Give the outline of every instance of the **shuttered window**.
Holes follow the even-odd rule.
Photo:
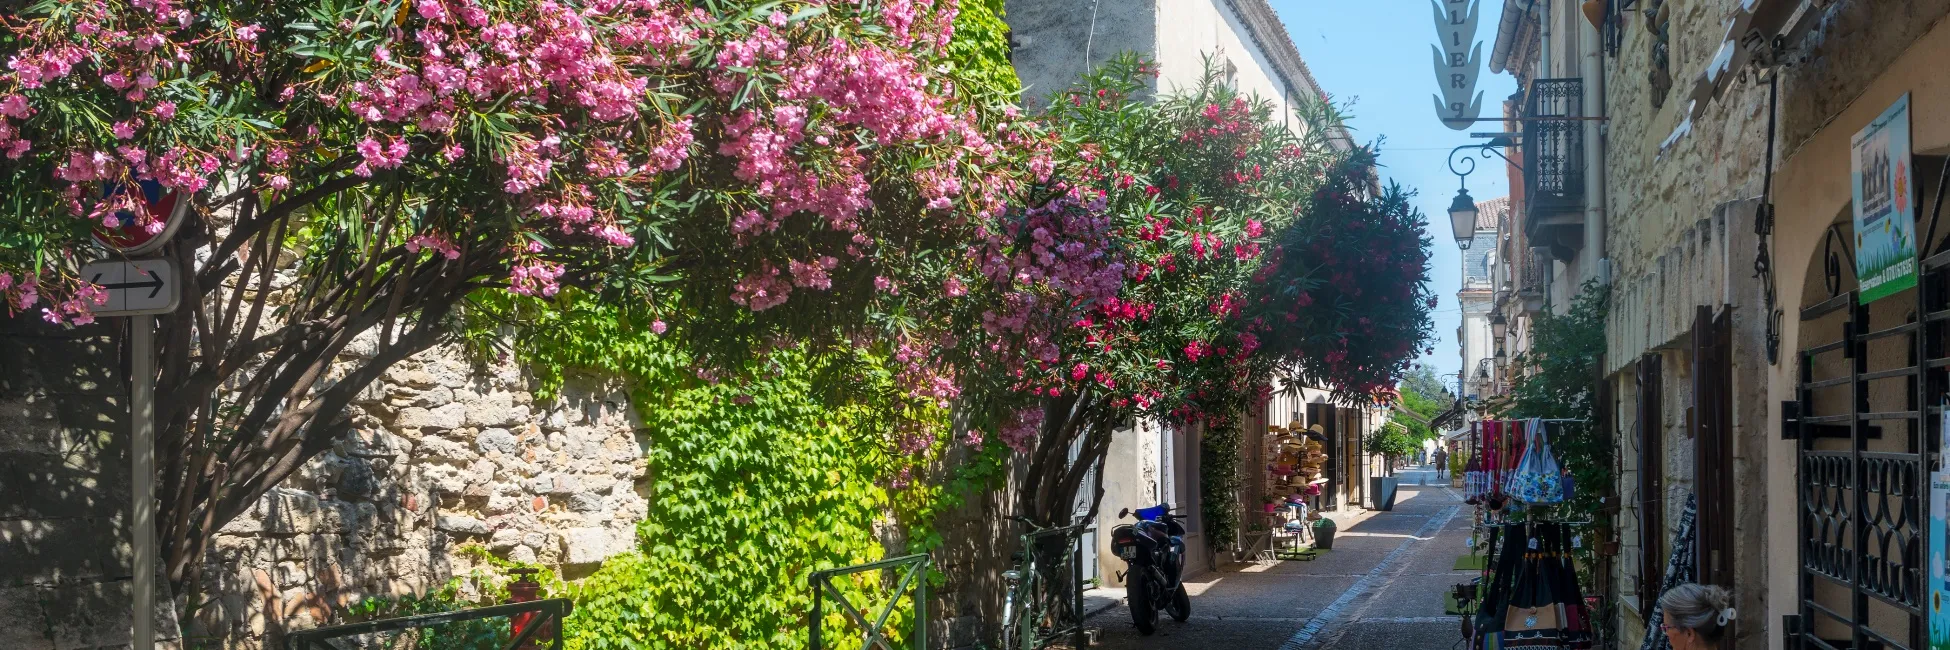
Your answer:
[[[1637,440],[1638,496],[1640,563],[1638,590],[1640,613],[1650,612],[1663,576],[1665,557],[1663,452],[1662,371],[1661,357],[1657,353],[1643,356],[1638,367]]]

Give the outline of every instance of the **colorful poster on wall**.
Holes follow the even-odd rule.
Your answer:
[[[1938,472],[1932,474],[1930,482],[1930,542],[1928,546],[1929,588],[1928,610],[1929,630],[1929,649],[1934,650],[1950,650],[1950,601],[1950,576],[1946,569],[1946,527],[1950,525],[1950,517],[1946,517],[1946,498],[1950,496],[1950,473]]]
[[[1938,471],[1931,474],[1929,496],[1929,527],[1927,531],[1928,593],[1927,609],[1930,650],[1950,650],[1950,601],[1950,558],[1946,552],[1946,546],[1950,546],[1950,471]],[[1950,439],[1950,397],[1946,395],[1939,433],[1940,437]]]
[[[1860,302],[1864,304],[1915,286],[1917,278],[1917,261],[1915,237],[1915,208],[1912,188],[1909,95],[1905,94],[1874,121],[1856,133],[1852,140],[1853,222],[1856,242],[1855,257]]]

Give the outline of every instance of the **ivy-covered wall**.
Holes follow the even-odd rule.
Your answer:
[[[541,376],[544,393],[570,373],[591,373],[627,381],[649,469],[639,489],[649,503],[632,551],[610,558],[591,576],[567,588],[577,607],[566,628],[572,649],[805,647],[812,571],[869,562],[907,549],[908,527],[931,493],[919,487],[892,488],[890,481],[905,461],[884,449],[867,385],[838,392],[818,383],[838,362],[872,370],[873,358],[816,361],[783,352],[737,376],[703,378],[672,335],[666,336],[650,317],[572,300],[545,308],[535,302],[504,303],[505,315],[524,324],[513,352]],[[886,598],[875,573],[847,585],[861,605]],[[903,608],[889,625],[908,629],[912,608]],[[829,605],[829,626],[843,621]]]

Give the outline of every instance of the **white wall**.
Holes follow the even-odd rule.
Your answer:
[[[1204,71],[1204,57],[1211,54],[1214,64],[1224,69],[1227,62],[1233,64],[1232,84],[1241,91],[1273,102],[1294,128],[1300,125],[1291,107],[1291,98],[1312,95],[1309,88],[1288,88],[1279,78],[1271,61],[1252,40],[1244,23],[1224,0],[1158,0],[1156,7],[1157,28],[1155,57],[1160,67],[1159,88],[1162,92],[1196,87]]]

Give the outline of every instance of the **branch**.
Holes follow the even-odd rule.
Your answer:
[[[279,203],[253,218],[239,220],[210,258],[213,265],[230,257],[248,240],[272,222],[284,219],[300,208],[308,206],[333,194],[365,184],[370,179],[353,175],[334,178]],[[202,286],[213,286],[214,277],[209,277],[217,268],[213,267],[205,270],[199,280]],[[329,173],[345,159],[339,159],[320,172]]]

